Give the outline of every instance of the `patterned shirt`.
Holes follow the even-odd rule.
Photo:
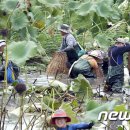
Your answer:
[[[99,67],[96,60],[91,56],[90,56],[86,54],[86,55],[81,56],[81,58],[86,60],[87,61],[88,61],[92,68],[96,69],[99,68]]]

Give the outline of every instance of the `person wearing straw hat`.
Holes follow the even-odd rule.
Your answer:
[[[85,129],[91,129],[93,127],[94,123],[93,122],[89,123],[83,123],[75,124],[71,124],[67,125],[67,122],[71,122],[71,118],[69,116],[68,117],[66,113],[63,109],[59,109],[55,111],[51,118],[50,123],[51,124],[56,125],[57,129],[58,130],[70,130]]]
[[[73,63],[73,62],[77,60],[79,56],[78,53],[79,55],[79,53],[82,49],[80,45],[78,43],[75,38],[72,34],[71,32],[72,32],[69,25],[65,24],[62,24],[58,30],[60,31],[63,38],[62,41],[61,46],[59,51],[64,52],[66,52],[68,59],[68,69]]]
[[[89,79],[94,78],[98,78],[98,79],[100,78],[103,82],[104,75],[103,77],[103,72],[100,66],[103,62],[103,57],[101,53],[99,52],[101,51],[95,50],[91,51],[90,53],[86,54],[85,54],[78,59],[78,60],[74,62],[69,71],[69,77],[74,78],[75,78],[80,74],[84,75],[85,77]]]
[[[104,88],[105,93],[106,92],[121,93],[122,93],[122,89],[124,82],[124,68],[123,59],[123,55],[125,52],[129,52],[130,50],[130,44],[128,42],[126,43],[125,39],[121,38],[117,38],[115,41],[115,44],[108,49],[109,62],[108,71],[106,82],[106,84]]]

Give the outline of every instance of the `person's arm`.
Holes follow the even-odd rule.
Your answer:
[[[97,78],[103,78],[104,77],[103,72],[99,66],[98,68],[94,68],[94,70],[96,74]]]
[[[75,130],[78,129],[91,129],[94,124],[93,122],[89,123],[85,123],[73,124],[69,125]]]
[[[96,75],[97,78],[102,78],[103,77],[103,73],[101,69],[98,65],[96,60],[92,58],[89,60],[88,61],[93,69],[93,71]]]
[[[118,47],[114,48],[114,51],[112,52],[113,56],[115,54],[116,56],[117,52],[119,54],[124,54],[125,52],[129,52],[130,50],[130,44],[126,44],[126,46]]]
[[[64,52],[74,49],[72,46],[67,46],[66,48],[61,51],[65,51]]]

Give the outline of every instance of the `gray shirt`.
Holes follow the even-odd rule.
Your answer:
[[[70,33],[68,34],[67,34],[63,37],[60,49],[62,51],[64,51],[74,48],[75,45],[76,47],[77,43],[77,42],[73,35]]]

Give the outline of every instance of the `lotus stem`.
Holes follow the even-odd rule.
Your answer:
[[[20,112],[19,119],[20,117],[19,126],[19,130],[22,130],[22,122],[23,110],[23,96],[24,95],[20,96]]]

